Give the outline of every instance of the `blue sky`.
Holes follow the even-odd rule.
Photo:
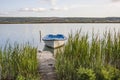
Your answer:
[[[120,0],[0,0],[0,16],[19,17],[120,17]]]

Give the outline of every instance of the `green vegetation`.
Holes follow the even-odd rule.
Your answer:
[[[78,80],[95,80],[95,74],[93,70],[92,69],[82,68],[80,67],[78,70],[78,74],[77,72],[78,76]]]
[[[120,23],[120,17],[113,17],[99,18],[95,17],[97,18],[87,17],[0,17],[0,24],[23,24],[38,23]]]
[[[120,80],[120,35],[119,31],[118,33],[114,32],[114,36],[110,31],[108,33],[107,31],[103,34],[103,38],[100,38],[99,35],[95,35],[93,31],[92,38],[92,39],[90,42],[88,39],[88,34],[84,35],[81,35],[81,31],[77,31],[77,32],[75,35],[71,34],[69,36],[68,43],[67,41],[66,45],[63,50],[59,50],[56,56],[56,63],[55,68],[56,66],[56,71],[58,79],[59,80]]]
[[[2,80],[40,80],[39,74],[37,69],[38,65],[37,60],[37,48],[34,47],[29,44],[29,43],[22,45],[15,43],[13,47],[11,44],[5,44],[7,45],[3,48],[0,48],[0,64],[2,68],[2,75],[1,73]]]

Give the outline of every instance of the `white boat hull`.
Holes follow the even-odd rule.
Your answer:
[[[62,41],[58,40],[49,40],[51,41],[47,40],[44,40],[46,46],[53,48],[57,48],[62,46],[66,43],[65,42],[63,39]]]

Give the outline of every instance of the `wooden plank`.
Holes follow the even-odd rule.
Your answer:
[[[40,53],[40,50],[37,54],[37,58],[39,63],[39,71],[41,74],[41,76],[42,80],[56,80],[55,66],[55,59],[53,55],[54,54],[48,51],[41,51]]]

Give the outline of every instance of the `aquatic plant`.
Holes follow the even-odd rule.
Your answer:
[[[78,77],[78,79],[81,80],[95,80],[96,79],[94,71],[91,69],[84,68],[80,67],[79,69],[78,67],[78,73],[77,71]]]
[[[56,71],[58,78],[58,80],[81,80],[78,76],[77,70],[81,67],[85,69],[89,69],[94,71],[96,79],[94,80],[99,80],[98,77],[102,79],[100,80],[105,80],[101,77],[105,77],[102,75],[102,71],[106,73],[109,73],[110,71],[110,69],[106,70],[104,70],[104,68],[107,69],[108,65],[114,68],[113,70],[115,70],[117,69],[119,73],[120,67],[120,33],[115,32],[112,35],[110,31],[105,31],[102,38],[97,34],[92,33],[92,38],[91,42],[89,39],[89,35],[87,34],[83,35],[82,36],[81,31],[77,31],[75,35],[71,34],[69,34],[68,42],[66,44],[63,50],[58,51],[58,53],[56,55]],[[110,76],[110,74],[104,74],[109,76]],[[111,75],[114,76],[117,74],[115,74]],[[116,76],[120,76],[120,73],[119,75]],[[112,80],[111,78],[110,80]]]
[[[38,48],[34,47],[28,43],[22,45],[15,43],[14,45],[8,44],[5,45],[5,47],[0,49],[0,64],[2,67],[2,72],[1,76],[3,80],[12,80],[10,79],[15,80],[39,80],[39,76],[37,68],[38,67],[37,56],[37,49]]]

